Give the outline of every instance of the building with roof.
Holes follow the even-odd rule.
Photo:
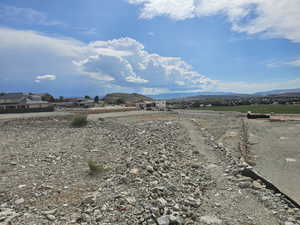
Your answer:
[[[167,110],[167,108],[166,101],[164,100],[158,100],[154,101],[146,101],[138,103],[136,103],[136,108],[140,110],[158,110],[163,111]]]
[[[54,111],[54,105],[46,101],[42,101],[42,97],[38,95],[31,94],[25,93],[8,93],[0,96],[0,113],[15,113],[36,112],[45,112]]]

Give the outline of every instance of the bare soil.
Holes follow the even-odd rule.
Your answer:
[[[245,165],[240,161],[241,157],[239,146],[242,134],[241,115],[237,113],[199,113],[185,111],[176,113],[158,113],[136,114],[132,112],[108,114],[90,115],[88,125],[82,128],[72,128],[68,119],[49,118],[45,119],[0,120],[0,225],[17,224],[31,225],[42,224],[99,224],[104,225],[129,224],[169,225],[175,224],[272,225],[280,224],[291,225],[300,224],[300,214],[298,210],[290,207],[282,196],[267,189],[260,182],[241,176],[239,172]],[[104,167],[106,171],[91,175],[87,163],[90,159]],[[104,121],[97,120],[106,117]]]

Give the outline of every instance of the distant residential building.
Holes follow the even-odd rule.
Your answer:
[[[54,109],[54,105],[46,101],[42,101],[42,97],[38,95],[31,94],[25,93],[9,93],[1,96],[0,97],[0,113],[15,113],[36,112],[40,112],[53,111]]]
[[[86,108],[95,107],[96,104],[93,99],[83,98],[64,98],[62,102],[59,102],[55,103],[56,106],[61,107],[65,107],[74,108],[79,107]]]
[[[155,105],[157,109],[162,110],[166,110],[167,107],[166,100],[157,100],[156,102],[155,100]]]
[[[136,105],[137,109],[142,110],[165,110],[167,109],[166,102],[165,100],[158,100],[156,101],[146,101],[138,103],[136,103]]]

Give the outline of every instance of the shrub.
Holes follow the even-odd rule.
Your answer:
[[[82,127],[86,125],[87,125],[87,115],[79,114],[77,115],[75,115],[71,123],[72,126],[75,127]]]
[[[94,161],[90,160],[86,163],[88,163],[89,171],[90,169],[90,174],[93,175],[106,172],[108,169],[109,168],[105,168],[103,165],[99,165]]]

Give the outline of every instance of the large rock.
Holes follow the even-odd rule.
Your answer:
[[[222,220],[221,220],[215,216],[212,216],[208,215],[206,216],[202,216],[200,219],[200,221],[208,225],[220,225],[222,224]]]

